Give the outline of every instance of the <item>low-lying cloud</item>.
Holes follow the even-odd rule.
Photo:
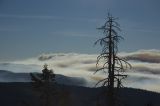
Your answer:
[[[160,51],[158,50],[153,50],[155,49],[151,50],[141,50],[136,52],[130,53],[127,54],[126,52],[125,59],[128,60],[134,60],[143,62],[156,63],[160,63]]]
[[[55,53],[51,54],[43,54],[33,58],[28,59],[21,61],[16,61],[3,64],[1,61],[0,68],[4,70],[8,70],[18,72],[41,72],[42,68],[45,63],[49,65],[49,68],[53,69],[56,74],[61,74],[66,76],[75,77],[81,77],[86,80],[87,84],[83,86],[88,86],[93,87],[98,80],[103,78],[106,76],[103,72],[95,74],[94,73],[96,70],[96,59],[98,55],[99,54],[88,54],[68,53]],[[128,76],[129,75],[125,82],[127,83],[123,84],[130,87],[136,87],[143,88],[142,83],[143,83],[147,84],[144,86],[149,86],[150,82],[152,82],[152,84],[149,88],[148,90],[155,90],[153,87],[158,85],[160,81],[159,75],[160,77],[160,50],[140,50],[140,51],[128,53],[119,53],[118,55],[121,57],[126,59],[132,65],[132,69],[128,70],[127,71]],[[160,90],[156,90],[156,91],[160,92]]]

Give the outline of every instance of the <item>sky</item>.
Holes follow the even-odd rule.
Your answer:
[[[131,52],[144,49],[160,49],[159,43],[160,41],[160,20],[159,5],[160,1],[156,0],[92,0],[0,0],[0,60],[9,60],[22,59],[36,56],[43,53],[77,53],[96,54],[100,53],[100,46],[94,46],[94,42],[99,38],[103,36],[102,32],[96,29],[104,24],[108,11],[114,16],[119,18],[117,21],[120,23],[122,31],[118,33],[126,39],[120,42],[119,47],[119,51]]]
[[[102,32],[96,29],[104,24],[106,18],[109,11],[114,16],[119,18],[118,20],[122,30],[119,35],[123,36],[125,40],[122,40],[119,45],[119,55],[127,59],[132,64],[132,69],[126,71],[129,76],[125,86],[145,89],[153,91],[160,92],[160,48],[159,44],[160,40],[160,11],[160,1],[156,0],[0,0],[0,70],[6,70],[19,73],[20,72],[40,72],[43,67],[44,63],[48,63],[49,67],[54,69],[56,74],[60,74],[72,77],[79,77],[85,80],[88,84],[83,86],[88,86],[93,87],[97,81],[103,78],[105,74],[101,73],[94,75],[96,60],[96,58],[101,51],[101,46],[94,46],[95,41],[103,36]]]

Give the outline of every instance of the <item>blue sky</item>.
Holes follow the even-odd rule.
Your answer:
[[[0,60],[8,60],[25,58],[37,55],[43,53],[55,52],[53,53],[61,52],[66,53],[70,52],[85,53],[99,53],[100,47],[96,46],[96,47],[92,46],[95,40],[104,35],[99,31],[95,29],[102,25],[106,16],[109,10],[112,14],[112,15],[119,18],[118,22],[120,23],[122,31],[120,34],[126,39],[120,43],[120,51],[135,51],[141,49],[160,49],[159,43],[160,41],[160,12],[159,14],[160,6],[159,8],[160,1],[156,0],[93,0],[0,0]]]

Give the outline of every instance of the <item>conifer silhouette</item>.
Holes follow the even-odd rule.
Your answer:
[[[39,99],[40,105],[41,106],[53,106],[54,102],[53,99],[54,101],[54,97],[56,94],[55,83],[56,85],[55,80],[55,75],[52,70],[48,70],[47,65],[46,63],[44,66],[44,69],[42,70],[42,74],[34,74],[30,73],[31,78],[32,82],[32,87],[33,85],[34,91],[36,91],[38,93],[40,101]]]

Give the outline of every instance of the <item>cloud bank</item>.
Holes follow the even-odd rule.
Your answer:
[[[96,58],[99,54],[88,54],[68,53],[53,53],[49,54],[43,54],[33,58],[28,59],[21,61],[14,61],[6,63],[2,62],[1,61],[0,68],[0,69],[13,71],[16,72],[41,72],[42,68],[45,63],[49,65],[49,68],[53,69],[56,74],[60,74],[71,77],[80,77],[86,80],[86,82],[84,86],[94,87],[95,83],[106,76],[103,72],[95,74],[92,74],[95,72],[96,68]],[[124,82],[124,86],[139,88],[160,92],[160,81],[160,50],[139,50],[139,51],[128,53],[125,52],[117,54],[121,57],[126,59],[132,65],[132,69],[131,70],[127,70],[128,77]]]
[[[143,62],[156,63],[160,63],[160,51],[158,50],[153,50],[155,49],[151,50],[141,50],[136,52],[130,53],[127,54],[127,52],[124,58],[127,60],[134,60]]]

